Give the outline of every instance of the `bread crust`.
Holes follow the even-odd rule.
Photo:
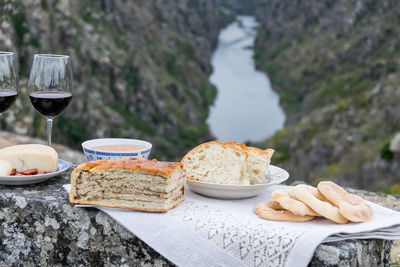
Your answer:
[[[243,144],[235,142],[223,142],[215,141],[211,141],[199,145],[190,150],[181,160],[181,163],[185,161],[187,157],[188,157],[198,149],[209,146],[209,145],[216,144],[223,147],[228,147],[232,148],[240,153],[241,153],[245,154],[246,158],[246,162],[247,160],[248,154],[246,150],[241,146],[241,145],[245,146]]]
[[[182,169],[182,164],[178,162],[161,162],[154,159],[150,160],[139,158],[135,158],[133,159],[128,159],[106,160],[101,160],[84,163],[80,164],[77,168],[75,168],[71,174],[71,178],[73,174],[82,170],[96,170],[119,169],[123,169],[141,172],[153,175],[157,175],[162,177],[168,179],[171,175],[176,169]]]
[[[256,147],[247,147],[247,150],[255,153],[259,155],[264,156],[267,160],[271,160],[270,159],[272,156],[274,152],[274,150],[273,149],[269,149],[263,150]]]
[[[215,141],[211,141],[199,145],[190,150],[181,160],[181,163],[184,162],[187,157],[189,157],[191,153],[192,153],[198,149],[204,147],[206,147],[212,144],[216,144],[221,146],[224,147],[228,147],[232,148],[240,153],[244,154],[246,158],[246,161],[248,161],[248,151],[251,151],[260,155],[264,156],[268,159],[270,159],[275,151],[272,149],[268,149],[264,150],[254,147],[248,147],[242,143],[236,142],[237,141],[223,142]]]
[[[245,155],[246,159],[246,162],[248,162],[248,148],[243,143],[239,143],[235,141],[232,141],[223,143],[225,146],[228,146],[240,152]]]
[[[189,176],[186,174],[186,179],[188,180],[199,181],[203,182],[203,180],[197,179],[193,177]]]

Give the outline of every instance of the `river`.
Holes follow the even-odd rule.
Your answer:
[[[272,89],[268,77],[262,72],[255,69],[253,45],[255,40],[257,23],[254,17],[250,16],[239,16],[236,21],[232,23],[221,31],[217,48],[213,55],[212,60],[213,73],[210,77],[210,81],[217,87],[218,92],[216,100],[210,111],[208,121],[212,134],[220,141],[237,141],[241,142],[252,141],[260,141],[272,135],[284,126],[285,116],[279,104],[279,97]]]

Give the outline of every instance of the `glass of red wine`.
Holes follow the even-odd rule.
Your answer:
[[[0,51],[0,114],[9,109],[15,101],[17,97],[18,93],[18,81],[17,74],[15,68],[15,58],[14,53],[10,52],[6,52]]]
[[[72,92],[73,82],[71,62],[69,56],[48,54],[35,54],[33,63],[28,83],[30,100],[35,109],[47,119],[47,129],[48,145],[51,146],[51,139],[53,119],[64,111],[72,100]]]

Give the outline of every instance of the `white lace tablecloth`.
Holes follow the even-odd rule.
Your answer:
[[[253,206],[259,202],[268,200],[271,192],[285,186],[275,186],[268,189],[266,193],[253,198],[241,200],[220,200],[204,197],[187,190],[184,202],[166,213],[149,213],[98,207],[135,235],[172,262],[180,266],[307,266],[311,259],[316,248],[320,243],[350,239],[361,239],[378,238],[395,240],[400,238],[400,213],[375,204],[370,203],[374,211],[374,219],[366,223],[351,223],[343,225],[336,224],[321,218],[299,223],[266,221],[259,218],[253,211]],[[64,185],[65,189],[69,192],[69,185]]]

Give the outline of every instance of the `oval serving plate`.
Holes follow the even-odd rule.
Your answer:
[[[30,175],[22,176],[0,176],[0,184],[5,185],[26,185],[40,183],[64,172],[69,168],[69,163],[64,160],[60,159],[58,159],[58,167],[56,171],[54,172],[43,174]]]
[[[289,174],[286,170],[270,164],[266,178],[266,183],[262,184],[246,185],[232,185],[209,183],[204,182],[189,180],[187,178],[187,184],[191,190],[199,194],[209,197],[221,199],[240,199],[253,197],[265,191],[269,187],[281,183],[289,178]]]

